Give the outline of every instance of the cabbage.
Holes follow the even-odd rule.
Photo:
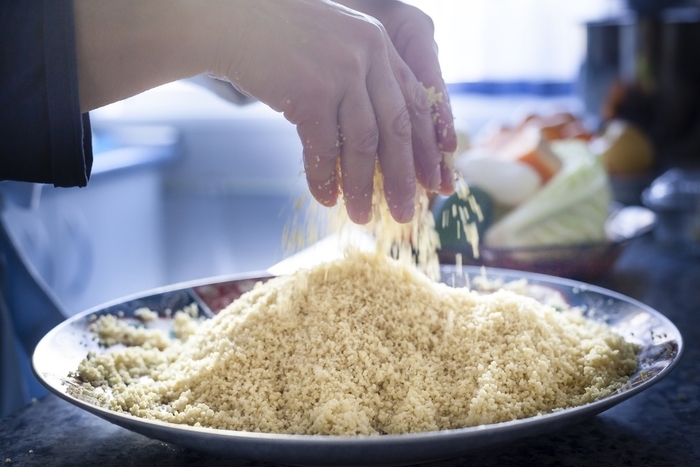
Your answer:
[[[606,239],[604,227],[608,216],[609,205],[612,199],[607,174],[600,158],[590,152],[584,142],[576,140],[552,142],[552,150],[562,159],[563,167],[551,180],[529,199],[497,222],[485,234],[485,244],[490,247],[525,247],[573,244],[600,241]]]

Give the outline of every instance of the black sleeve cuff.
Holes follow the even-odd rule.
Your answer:
[[[0,10],[0,179],[48,183],[63,187],[85,186],[88,182],[92,164],[91,134],[88,114],[81,114],[80,109],[72,0],[3,0]]]

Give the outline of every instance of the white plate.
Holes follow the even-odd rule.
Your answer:
[[[611,291],[574,281],[530,273],[493,269],[487,269],[488,278],[509,281],[526,278],[536,295],[557,294],[573,306],[581,307],[591,319],[606,323],[625,338],[640,345],[640,366],[627,385],[608,397],[582,406],[526,419],[467,428],[434,432],[364,437],[267,434],[200,428],[143,419],[101,408],[78,394],[75,381],[68,377],[68,373],[75,370],[88,351],[101,352],[88,330],[90,315],[112,314],[132,320],[134,310],[145,306],[159,313],[159,318],[149,326],[170,326],[165,309],[176,310],[194,302],[198,303],[202,315],[209,316],[252,287],[257,280],[269,277],[262,274],[213,279],[201,282],[177,285],[111,303],[74,316],[56,327],[41,340],[33,354],[33,369],[40,381],[58,396],[106,420],[149,437],[222,456],[299,465],[363,465],[412,464],[456,457],[478,448],[504,443],[558,429],[593,416],[648,388],[667,375],[678,362],[683,348],[681,335],[674,325],[661,314],[641,303]],[[463,267],[465,276],[472,278],[483,274],[479,267]],[[455,280],[454,268],[444,267],[443,278],[448,284]]]

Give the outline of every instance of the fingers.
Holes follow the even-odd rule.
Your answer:
[[[373,62],[374,67],[370,70],[367,80],[367,87],[376,115],[379,132],[378,157],[380,167],[384,180],[384,190],[390,213],[395,220],[403,223],[408,222],[412,219],[415,209],[415,202],[416,176],[412,146],[412,131],[411,120],[403,94],[396,80],[386,78],[394,76],[387,59]]]
[[[415,168],[418,181],[429,191],[436,191],[440,188],[441,180],[441,174],[440,163],[443,155],[439,149],[429,100],[426,91],[412,72],[399,56],[394,48],[390,47],[389,53],[392,66],[406,101],[412,128],[412,142]]]
[[[334,112],[306,119],[297,125],[297,131],[303,144],[303,157],[306,176],[310,192],[323,206],[331,206],[335,205],[339,193],[337,167],[340,149],[337,118]]]
[[[452,161],[446,160],[440,147],[447,147],[446,152],[453,152],[456,145],[451,111],[443,90],[443,100],[432,106],[426,90],[387,39],[382,45],[387,59],[374,61],[365,83],[355,84],[347,91],[337,110],[337,119],[330,110],[324,118],[307,120],[297,127],[304,146],[304,158],[307,178],[312,195],[327,207],[335,204],[339,191],[338,166],[342,172],[342,189],[349,217],[354,223],[365,224],[372,218],[372,196],[375,165],[378,159],[383,178],[385,195],[390,213],[397,222],[409,222],[415,213],[415,179],[429,190],[447,194],[454,192]],[[438,74],[437,82],[444,90],[444,83]]]
[[[454,128],[453,117],[446,86],[442,76],[438,58],[437,46],[434,41],[432,22],[415,22],[413,31],[404,32],[405,36],[398,36],[393,39],[398,43],[397,48],[403,60],[426,89],[432,88],[434,96],[438,98],[432,109],[435,132],[439,148],[444,152],[455,152],[457,145],[457,137]]]
[[[341,143],[341,162],[343,195],[346,205],[347,213],[352,221],[359,224],[364,224],[370,221],[372,216],[372,202],[373,182],[379,142],[379,129],[373,108],[363,82],[362,85],[355,88],[345,96],[339,110],[339,119],[341,131],[340,139]]]
[[[443,195],[449,195],[455,192],[453,159],[453,154],[447,153],[445,157],[440,164],[441,178],[441,182],[439,187],[438,192]]]

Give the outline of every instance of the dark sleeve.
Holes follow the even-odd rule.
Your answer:
[[[91,134],[88,114],[81,114],[78,88],[73,10],[72,0],[0,0],[0,180],[14,180],[47,183],[65,187],[87,185],[92,164]]]

